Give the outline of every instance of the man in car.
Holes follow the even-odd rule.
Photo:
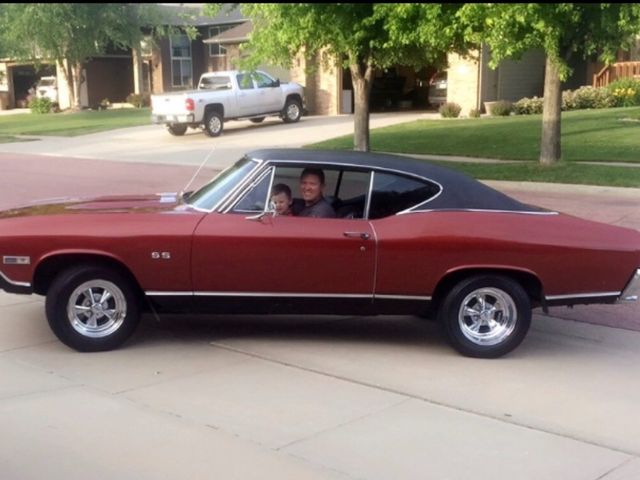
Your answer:
[[[323,170],[314,168],[305,168],[300,177],[300,192],[305,205],[297,210],[299,211],[294,211],[294,215],[304,217],[331,218],[336,218],[336,213],[330,203],[325,199],[323,195],[325,184],[325,178]]]

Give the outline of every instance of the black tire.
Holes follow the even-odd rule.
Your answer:
[[[282,118],[285,123],[294,123],[299,121],[302,115],[302,107],[301,103],[298,99],[294,98],[289,98],[286,102],[284,108],[282,112]]]
[[[81,265],[65,270],[56,277],[47,293],[45,307],[47,317],[50,327],[59,340],[76,351],[91,352],[112,350],[120,346],[133,334],[140,320],[139,300],[136,296],[135,289],[128,280],[114,270],[96,265]],[[72,309],[74,304],[73,315],[67,311]],[[110,292],[110,298],[104,292]]]
[[[481,275],[471,277],[461,281],[448,292],[438,311],[438,318],[446,338],[457,351],[467,356],[479,358],[495,358],[505,355],[514,349],[523,341],[530,327],[532,313],[530,299],[522,286],[510,278],[498,275]],[[465,306],[467,314],[463,314]]]
[[[183,136],[187,130],[188,126],[183,124],[175,124],[173,125],[167,125],[167,130],[171,135],[176,136]]]
[[[224,124],[223,119],[219,112],[215,111],[210,111],[205,114],[204,133],[210,137],[215,137],[220,136],[224,128]]]
[[[249,120],[253,123],[257,124],[262,123],[265,119],[265,117],[258,117],[254,118],[250,118]]]

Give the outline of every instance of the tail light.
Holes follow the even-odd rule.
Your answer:
[[[185,101],[185,107],[187,111],[194,111],[195,107],[194,100],[190,98],[187,98]]]

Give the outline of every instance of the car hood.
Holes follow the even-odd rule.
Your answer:
[[[149,213],[175,210],[183,206],[178,193],[160,193],[162,194],[118,196],[108,196],[89,198],[73,198],[51,199],[11,209],[0,211],[0,218],[11,218],[31,216],[39,216],[82,213]]]

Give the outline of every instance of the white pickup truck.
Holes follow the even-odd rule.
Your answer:
[[[152,122],[156,124],[164,124],[172,135],[183,136],[188,127],[195,128],[202,127],[207,135],[214,137],[218,136],[223,132],[224,121],[234,119],[248,119],[256,124],[263,121],[266,116],[276,115],[281,117],[285,123],[297,122],[303,114],[303,87],[295,83],[281,83],[264,72],[257,71],[252,74],[238,71],[223,71],[202,74],[197,90],[183,91],[151,96],[152,111]]]

